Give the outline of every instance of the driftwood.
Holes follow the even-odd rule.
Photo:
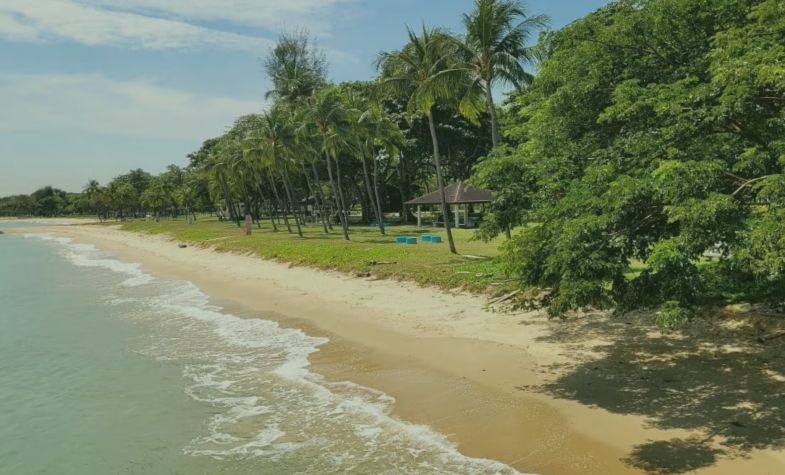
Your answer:
[[[762,335],[757,338],[758,343],[765,343],[769,341],[785,337],[785,331],[781,331],[779,332],[767,335]]]
[[[504,302],[512,298],[520,293],[522,291],[519,289],[514,291],[497,298],[494,299],[488,302],[488,305],[492,305]]]

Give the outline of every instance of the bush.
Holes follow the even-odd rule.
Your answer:
[[[684,307],[677,301],[667,301],[660,306],[656,318],[657,325],[662,329],[671,330],[682,328],[688,325],[694,316],[694,312],[691,308]]]

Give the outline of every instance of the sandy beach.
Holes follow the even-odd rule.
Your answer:
[[[649,325],[600,315],[584,315],[565,321],[549,321],[541,312],[511,313],[489,308],[484,298],[459,292],[445,292],[400,282],[360,278],[194,247],[179,248],[176,241],[163,237],[124,232],[110,226],[60,226],[35,229],[95,245],[158,276],[193,281],[217,303],[251,319],[258,313],[273,314],[283,325],[298,327],[313,335],[327,336],[331,341],[310,359],[314,370],[333,380],[347,380],[380,390],[396,398],[395,414],[402,419],[431,426],[448,436],[467,455],[500,460],[524,472],[548,474],[616,474],[635,473],[772,474],[785,472],[785,367],[781,339],[761,345],[754,336],[775,331],[782,325],[772,319],[729,312],[722,321],[702,323],[683,335],[664,335]]]

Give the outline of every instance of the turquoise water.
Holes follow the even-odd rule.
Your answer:
[[[349,383],[329,383],[308,370],[307,357],[326,341],[260,318],[239,318],[210,303],[206,295],[189,282],[157,279],[141,271],[136,264],[124,263],[92,247],[48,235],[0,235],[0,474],[90,475],[95,474],[191,474],[454,473],[484,474],[517,472],[499,463],[464,457],[443,436],[426,427],[406,423],[389,416],[393,400],[384,394]]]

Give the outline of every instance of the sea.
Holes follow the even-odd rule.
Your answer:
[[[328,340],[281,326],[264,315],[238,316],[211,302],[207,295],[191,282],[161,279],[144,272],[137,263],[122,262],[108,252],[64,238],[36,232],[36,224],[28,224],[27,234],[0,234],[0,475],[150,475],[379,474],[513,474],[518,472],[500,462],[463,456],[445,436],[426,426],[409,423],[390,415],[395,400],[386,394],[348,382],[331,383],[309,369],[308,357]],[[0,228],[21,225],[0,222]]]

